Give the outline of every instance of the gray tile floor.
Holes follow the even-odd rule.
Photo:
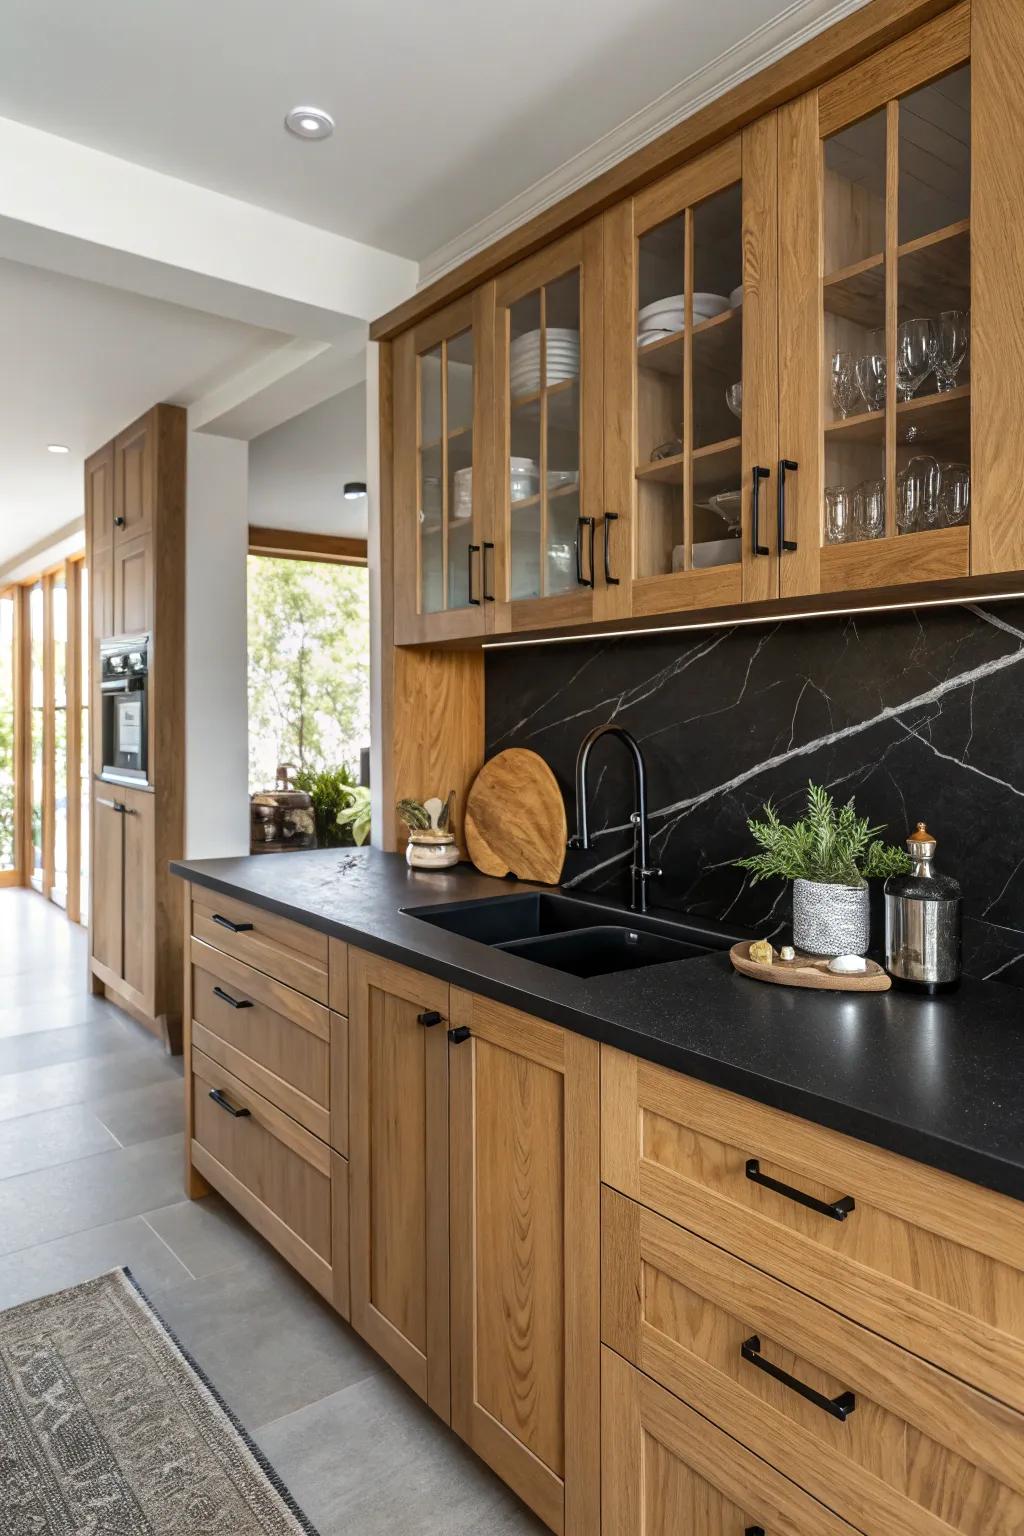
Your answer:
[[[33,892],[3,889],[0,893],[0,1309],[125,1264],[263,1449],[323,1536],[526,1536],[545,1529],[407,1389],[312,1290],[214,1194],[201,1202],[187,1202],[182,1185],[182,1069],[152,1038],[112,1005],[87,993],[85,933]]]

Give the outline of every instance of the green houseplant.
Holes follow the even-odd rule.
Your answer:
[[[788,825],[782,822],[770,801],[763,807],[763,820],[748,819],[748,827],[760,851],[734,862],[752,873],[753,883],[776,876],[793,882],[794,946],[809,953],[832,956],[843,953],[862,954],[868,945],[869,927],[868,880],[906,872],[911,863],[902,849],[883,843],[878,835],[885,829],[857,815],[853,798],[838,808],[824,787],[809,782],[806,816]]]
[[[345,805],[337,813],[337,827],[348,829],[353,843],[357,846],[363,846],[371,834],[371,795],[369,789],[359,785],[353,785],[347,789]]]
[[[312,802],[318,846],[322,848],[352,845],[356,840],[349,823],[339,824],[339,814],[349,808],[351,791],[359,788],[353,773],[345,764],[337,768],[319,770],[307,767],[302,768],[293,775],[294,786],[308,793]]]

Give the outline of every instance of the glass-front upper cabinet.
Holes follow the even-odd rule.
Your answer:
[[[486,626],[484,596],[485,566],[483,544],[491,522],[490,468],[492,447],[493,285],[489,285],[402,335],[394,349],[395,466],[394,568],[395,574],[395,636],[398,643],[455,638],[483,633]]]
[[[607,466],[608,508],[623,515],[628,533],[633,614],[649,614],[727,604],[770,596],[776,557],[768,506],[777,442],[776,339],[776,158],[773,115],[636,196],[629,207],[609,214],[609,301],[616,309],[609,321],[608,410],[614,457]]]
[[[782,250],[783,320],[793,308],[808,319],[794,324],[793,367],[783,368],[780,443],[794,464],[781,565],[781,594],[861,588],[964,575],[969,571],[972,506],[971,302],[971,200],[972,180],[970,31],[968,7],[960,7],[915,33],[915,47],[898,44],[782,112],[780,142]],[[820,187],[819,206],[808,210],[808,185]]]
[[[498,632],[582,622],[604,611],[610,592],[614,603],[619,582],[606,580],[603,465],[604,441],[603,233],[599,220],[522,263],[498,279],[495,317],[496,441],[495,523],[493,537],[485,540],[485,602],[495,599],[487,619]]]

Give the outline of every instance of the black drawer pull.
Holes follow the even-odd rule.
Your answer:
[[[796,540],[787,539],[785,534],[786,512],[786,472],[796,472],[800,465],[795,461],[786,458],[779,460],[777,495],[778,547],[780,558],[782,553],[796,551],[798,546]]]
[[[603,518],[604,566],[605,584],[610,585],[620,585],[620,578],[613,576],[611,571],[610,546],[611,524],[618,521],[619,514],[612,512],[607,512]]]
[[[576,546],[576,563],[577,583],[582,586],[593,589],[595,584],[594,573],[594,563],[596,519],[592,516],[579,516],[578,521],[578,528]],[[589,578],[583,576],[583,562],[582,543],[585,529],[589,536]]]
[[[751,1158],[746,1161],[746,1177],[750,1180],[814,1211],[831,1219],[842,1221],[856,1208],[853,1196],[844,1196],[833,1203],[825,1202],[763,1174],[760,1170],[759,1159]]]
[[[487,568],[487,556],[489,551],[493,554],[495,547],[494,542],[484,541],[482,545],[481,567],[483,594],[484,601],[493,602],[495,598],[493,592],[488,591]]]
[[[214,985],[213,989],[213,994],[220,999],[225,1002],[234,1009],[244,1009],[253,1007],[253,1003],[249,1000],[240,1000],[233,997],[218,985]]]
[[[473,555],[481,552],[481,546],[471,542],[467,547],[467,597],[469,605],[480,606],[480,599],[473,596]]]
[[[212,918],[213,922],[223,927],[236,934],[253,930],[254,925],[250,922],[235,923],[220,914],[214,913]]]
[[[468,1026],[459,1026],[448,1031],[448,1039],[453,1044],[461,1044],[470,1038],[471,1032]]]
[[[755,1335],[741,1343],[741,1352],[743,1359],[841,1422],[845,1422],[856,1407],[855,1395],[852,1391],[844,1392],[832,1400],[799,1380],[768,1360],[760,1353],[761,1345],[759,1337]]]
[[[428,1010],[417,1014],[417,1022],[421,1025],[428,1028],[435,1026],[442,1021],[442,1015],[439,1011],[433,1010]]]
[[[230,1104],[220,1089],[211,1089],[208,1096],[220,1107],[227,1111],[234,1118],[250,1117],[251,1111],[247,1108],[237,1108]]]
[[[752,471],[752,514],[751,518],[752,536],[752,553],[755,557],[766,556],[770,554],[770,548],[760,542],[760,482],[769,478],[770,470],[764,466],[754,465]]]
[[[764,1528],[759,1526],[752,1526],[745,1529],[744,1536],[765,1536]]]

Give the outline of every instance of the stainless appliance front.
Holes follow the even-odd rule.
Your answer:
[[[102,751],[101,779],[129,785],[148,785],[148,687],[150,639],[148,634],[110,638],[100,642],[100,679]]]

